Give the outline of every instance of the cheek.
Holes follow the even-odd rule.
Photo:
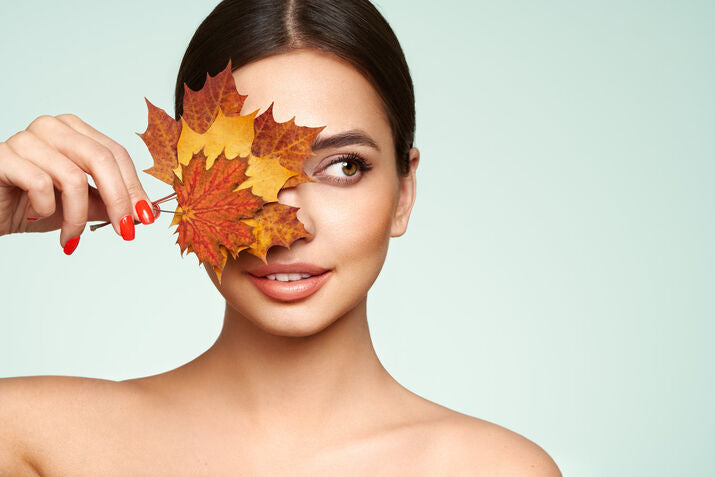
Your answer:
[[[395,198],[393,189],[389,183],[375,181],[364,187],[357,186],[350,188],[325,187],[323,191],[316,191],[315,206],[311,215],[316,229],[316,243],[329,257],[333,258],[337,267],[358,267],[367,268],[376,275],[384,260],[388,247]]]

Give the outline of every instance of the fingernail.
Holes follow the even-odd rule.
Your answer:
[[[143,224],[150,224],[154,222],[154,217],[151,209],[147,201],[142,199],[136,203],[135,208],[138,215],[140,219]]]
[[[27,217],[27,220],[30,221],[35,221],[39,219],[35,218]]]
[[[123,217],[120,221],[120,228],[121,234],[124,240],[127,241],[133,240],[135,235],[134,221],[132,215],[128,215]]]
[[[66,255],[70,255],[74,252],[78,245],[80,238],[81,237],[77,236],[69,240],[64,247],[63,250]]]

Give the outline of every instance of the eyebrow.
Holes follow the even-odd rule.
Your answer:
[[[352,145],[362,145],[374,148],[378,151],[380,151],[380,149],[374,140],[364,132],[358,129],[354,129],[330,136],[323,137],[319,136],[315,139],[312,145],[312,150],[315,151],[322,149]]]

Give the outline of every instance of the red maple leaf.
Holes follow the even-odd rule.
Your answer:
[[[247,190],[233,191],[245,178],[246,160],[238,158],[229,161],[222,153],[218,157],[211,168],[205,169],[206,160],[202,152],[194,155],[188,166],[182,166],[183,183],[176,177],[174,185],[177,195],[177,214],[173,223],[178,223],[178,242],[182,253],[189,248],[199,257],[200,262],[212,265],[220,280],[221,272],[226,262],[226,250],[233,254],[251,245],[254,240],[253,228],[239,219],[255,216],[262,206],[264,201]]]

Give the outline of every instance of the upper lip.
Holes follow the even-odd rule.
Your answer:
[[[248,273],[256,277],[264,277],[268,275],[279,273],[304,273],[312,275],[319,275],[330,270],[308,263],[296,262],[294,263],[275,263],[258,267],[254,269],[245,271]]]

